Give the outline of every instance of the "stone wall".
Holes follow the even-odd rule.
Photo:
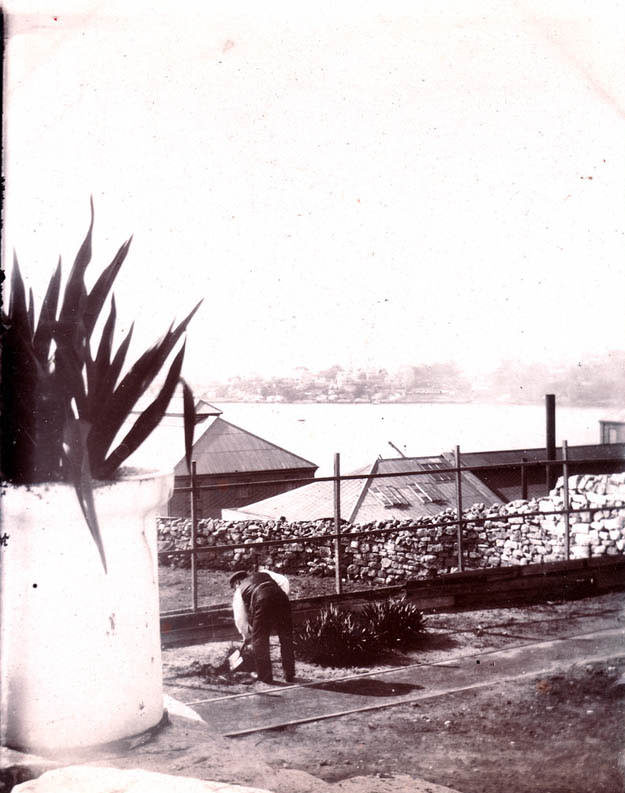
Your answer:
[[[456,520],[456,509],[446,509],[436,516],[409,520],[393,520],[357,525],[343,524],[343,577],[376,585],[397,583],[410,578],[421,578],[457,570],[457,526],[439,524]],[[561,478],[548,497],[493,505],[476,504],[463,511],[465,522],[463,532],[464,568],[471,569],[555,561],[565,559],[565,522],[563,516],[548,514],[563,507]],[[230,570],[257,564],[292,574],[334,575],[332,539],[312,543],[310,537],[333,534],[334,528],[331,520],[291,523],[287,521],[241,522],[206,519],[199,521],[197,545],[208,550],[213,546],[243,543],[251,548],[211,552],[198,559],[199,567]],[[625,473],[606,475],[578,475],[569,478],[570,508],[583,511],[570,515],[570,558],[622,554],[625,550]],[[190,548],[190,521],[182,518],[160,518],[159,523],[159,551]],[[257,542],[289,538],[296,542],[268,548],[253,548]],[[171,557],[160,561],[173,566],[189,566],[189,560]],[[374,533],[378,529],[390,529],[389,533]]]

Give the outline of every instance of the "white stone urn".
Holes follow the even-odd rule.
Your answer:
[[[58,483],[27,486],[3,485],[0,506],[0,613],[0,736],[2,745],[42,754],[102,744],[141,733],[157,724],[163,716],[163,699],[160,642],[156,517],[172,495],[173,474],[142,472],[111,483],[94,483],[94,497],[108,568],[106,573],[71,484]]]

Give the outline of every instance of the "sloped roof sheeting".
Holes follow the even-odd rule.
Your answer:
[[[524,456],[529,462],[545,460],[547,456],[545,447],[537,448],[509,450],[501,450],[461,453],[461,463],[463,467],[473,465],[477,466],[509,464],[521,461]],[[568,446],[568,460],[601,459],[612,459],[616,460],[625,459],[625,444],[621,443],[614,444],[599,444]],[[562,447],[556,446],[556,460],[562,460]]]
[[[454,472],[443,473],[440,469],[451,467],[442,455],[419,458],[378,459],[374,472],[378,474],[401,474],[396,476],[375,478],[369,480],[352,521],[360,524],[389,519],[403,520],[436,515],[446,508],[457,506],[456,481]],[[481,502],[489,504],[500,500],[498,496],[470,473],[463,473],[462,478],[462,496],[463,508]],[[425,473],[410,474],[417,471]]]
[[[520,467],[503,467],[521,462],[524,457],[529,463],[546,460],[546,448],[486,451],[460,454],[462,467],[473,466],[496,466],[491,469],[476,469],[475,475],[496,493],[504,502],[521,497],[521,474]],[[579,471],[575,466],[576,461],[588,460],[588,471],[617,470],[625,463],[625,443],[568,446],[568,459],[571,464],[572,472]],[[526,473],[526,483],[528,498],[540,497],[546,494],[545,466],[527,466]],[[556,461],[562,461],[562,448],[556,447]],[[557,466],[555,473],[559,477],[562,472],[561,466]],[[610,463],[591,462],[606,459],[614,462]],[[445,455],[452,465],[452,455]]]
[[[348,522],[362,524],[393,519],[414,519],[428,515],[436,515],[446,508],[456,506],[456,482],[454,473],[444,474],[438,470],[450,466],[442,456],[421,458],[405,458],[378,460],[372,465],[356,471],[351,475],[370,474],[401,474],[393,477],[370,477],[354,480],[349,479],[341,482],[341,517]],[[334,482],[314,483],[246,507],[238,511],[239,517],[297,520],[312,520],[334,517]],[[469,472],[462,476],[462,495],[464,508],[479,502],[490,504],[500,500],[498,496]],[[415,471],[423,471],[423,474],[408,474]]]
[[[316,470],[317,466],[313,463],[259,437],[218,417],[211,424],[201,437],[194,442],[193,457],[197,464],[197,473],[203,475],[213,475],[242,472],[265,471],[277,471],[299,469],[309,469]],[[187,474],[185,460],[181,459],[174,469],[177,476]]]
[[[305,485],[294,490],[260,501],[237,510],[238,519],[265,519],[276,520],[282,516],[289,521],[315,521],[334,517],[334,481],[321,481]],[[346,521],[350,519],[367,479],[355,479],[341,481],[341,518]],[[349,473],[349,475],[358,475],[370,473],[372,466],[367,466]]]

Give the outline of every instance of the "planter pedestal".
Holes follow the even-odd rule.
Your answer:
[[[0,536],[9,535],[0,549],[0,738],[3,745],[40,754],[106,743],[143,732],[159,723],[163,714],[163,700],[160,643],[156,518],[172,494],[173,475],[150,472],[94,486],[95,504],[106,556],[108,573],[104,568],[71,485],[57,483],[26,487],[4,486],[0,504]]]

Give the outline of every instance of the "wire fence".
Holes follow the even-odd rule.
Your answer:
[[[190,547],[183,549],[169,549],[158,551],[159,563],[190,560],[189,568],[185,567],[179,572],[187,576],[187,589],[190,582],[190,605],[183,611],[192,613],[199,611],[198,584],[199,561],[218,554],[242,551],[251,554],[252,566],[257,567],[264,551],[280,547],[288,551],[289,546],[326,546],[334,568],[334,592],[341,594],[345,585],[344,568],[345,544],[364,537],[373,538],[422,528],[419,518],[415,519],[413,527],[402,525],[358,530],[342,531],[341,502],[342,485],[353,480],[369,480],[424,477],[432,475],[432,470],[419,470],[376,472],[342,475],[340,471],[340,456],[336,453],[334,461],[334,475],[321,477],[281,478],[263,480],[262,485],[299,486],[324,482],[333,483],[333,507],[332,530],[312,535],[263,540],[246,538],[240,541],[206,546],[198,542],[198,525],[201,519],[198,508],[199,496],[202,491],[216,491],[249,485],[249,481],[205,484],[199,484],[195,461],[193,462],[189,486],[174,487],[174,493],[188,494],[190,509]],[[525,520],[534,517],[560,516],[564,526],[564,558],[569,560],[571,552],[571,515],[589,512],[589,507],[576,508],[572,506],[569,490],[569,476],[572,462],[577,472],[584,466],[608,466],[614,471],[615,460],[611,458],[570,459],[568,445],[564,440],[561,449],[561,459],[520,460],[508,463],[463,466],[460,446],[455,447],[454,464],[447,467],[437,464],[434,474],[452,476],[455,483],[455,501],[451,516],[448,510],[438,518],[430,518],[427,524],[428,530],[455,529],[456,570],[462,571],[468,567],[465,549],[465,531],[468,523],[474,525],[481,520],[464,514],[464,509],[470,505],[463,502],[464,475],[506,471],[517,472],[520,482],[521,499],[526,501],[528,497],[528,473],[533,470],[545,472],[545,494],[553,487],[558,474],[562,476],[562,509],[508,512],[502,518],[513,524],[515,518]],[[162,614],[175,613],[163,609]],[[625,471],[625,460],[621,467]]]

